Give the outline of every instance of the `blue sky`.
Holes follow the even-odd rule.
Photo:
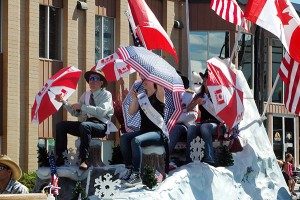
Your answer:
[[[299,3],[300,5],[300,0],[291,0],[291,2],[295,3]]]

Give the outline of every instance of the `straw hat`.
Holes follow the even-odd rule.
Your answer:
[[[12,162],[11,158],[6,155],[0,155],[0,165],[2,164],[9,167],[11,169],[12,173],[12,178],[17,181],[18,180],[21,178],[22,172],[21,168],[13,161]]]
[[[106,87],[107,85],[107,81],[105,77],[105,73],[104,75],[103,71],[96,70],[96,66],[95,66],[89,71],[85,72],[84,77],[87,83],[88,82],[89,84],[89,77],[93,74],[99,75],[101,77],[101,81],[103,81],[103,87]]]

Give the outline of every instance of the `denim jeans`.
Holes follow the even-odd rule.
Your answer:
[[[160,132],[156,131],[148,132],[145,133],[140,131],[134,131],[136,132],[125,133],[121,136],[120,141],[120,147],[125,164],[126,168],[131,168],[133,164],[133,171],[137,173],[141,173],[142,155],[142,147],[144,146],[157,144],[158,145],[162,145],[163,143],[162,136],[161,138]]]
[[[173,128],[171,132],[170,131],[169,140],[170,138],[169,147],[169,155],[170,153],[170,156],[173,151],[182,134],[186,135],[187,133],[187,127],[185,125],[181,124],[176,124]]]
[[[66,149],[67,151],[67,135],[68,133],[74,136],[76,136],[80,137],[80,144],[79,157],[83,160],[87,159],[89,155],[90,142],[91,138],[97,137],[100,138],[104,137],[106,135],[105,133],[107,129],[107,125],[102,123],[97,123],[86,121],[87,122],[69,121],[62,121],[57,124],[56,127],[55,145],[56,153],[57,156],[62,156],[62,154]]]
[[[211,163],[215,163],[214,156],[214,151],[212,141],[212,136],[216,134],[217,134],[217,130],[218,124],[216,123],[201,123],[203,124],[198,124],[189,126],[187,136],[187,153],[186,157],[187,163],[191,162],[192,160],[190,157],[190,144],[194,138],[195,139],[198,136],[200,136],[203,140],[205,143],[204,148],[205,146],[204,152],[204,156],[202,160],[204,162]]]

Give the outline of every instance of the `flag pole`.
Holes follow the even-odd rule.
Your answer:
[[[194,85],[192,79],[192,74],[190,58],[190,38],[189,33],[190,35],[189,17],[189,7],[188,0],[186,0],[186,26],[187,32],[186,30],[187,34],[187,51],[188,67],[188,71],[189,87],[192,89],[194,89]]]
[[[261,122],[266,119],[267,119],[265,115],[266,112],[269,105],[274,92],[279,80],[279,74],[277,74],[277,76],[272,88],[272,89],[268,98],[267,103],[262,114],[260,118],[260,122]]]
[[[235,39],[234,47],[233,47],[231,55],[229,62],[229,67],[231,67],[231,62],[232,64],[233,57],[236,51],[238,43],[239,38],[241,34],[242,26],[244,23],[245,18],[243,17],[241,21],[241,25],[238,25],[239,28],[238,29],[237,37]],[[234,67],[235,69],[235,64]]]

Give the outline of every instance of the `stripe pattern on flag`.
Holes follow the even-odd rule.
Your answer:
[[[285,95],[285,106],[289,112],[291,112],[299,115],[300,111],[299,96],[300,98],[300,87],[299,83],[300,77],[300,72],[299,63],[294,60],[287,52],[282,60],[281,66],[280,67],[279,74],[286,86]]]
[[[184,87],[183,87],[182,83],[178,82],[179,83],[174,83],[172,79],[172,75],[168,76],[170,77],[165,76],[160,78],[160,76],[164,76],[159,71],[153,70],[153,66],[160,66],[160,63],[163,63],[158,58],[156,54],[153,55],[151,59],[150,55],[142,49],[136,49],[138,48],[133,49],[132,47],[120,47],[118,50],[119,55],[124,61],[124,62],[128,64],[142,75],[142,76],[147,77],[147,80],[154,82],[174,92],[180,92],[184,91]],[[142,59],[144,56],[148,58],[148,63],[143,63]],[[164,70],[164,66],[161,66],[161,70]],[[131,59],[131,57],[136,57],[136,59]],[[138,59],[140,55],[141,59]]]
[[[248,31],[249,30],[245,19],[243,23],[243,25],[242,22],[242,18],[244,17],[244,13],[243,12],[235,0],[211,0],[210,6],[212,10],[214,10],[216,13],[218,15],[223,19],[227,21],[237,25],[241,25],[241,23],[244,29]]]

